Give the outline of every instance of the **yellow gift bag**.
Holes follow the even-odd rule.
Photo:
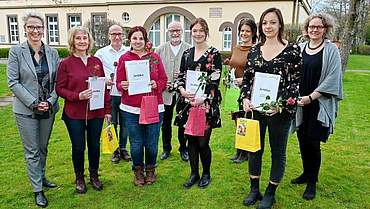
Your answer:
[[[118,142],[117,137],[113,124],[111,124],[106,127],[106,128],[102,130],[101,136],[102,144],[102,153],[111,154],[116,150],[118,146]]]
[[[235,142],[235,147],[238,149],[249,151],[251,152],[255,152],[261,149],[260,140],[260,131],[259,122],[260,121],[251,119],[243,118],[238,118],[237,121],[236,133]]]

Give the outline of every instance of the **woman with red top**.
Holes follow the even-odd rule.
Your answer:
[[[62,118],[66,124],[72,144],[72,159],[76,176],[76,191],[79,193],[85,193],[87,190],[84,178],[84,153],[87,140],[89,165],[90,179],[93,188],[98,191],[102,189],[102,185],[98,177],[99,162],[100,154],[100,136],[105,116],[110,121],[110,113],[109,94],[106,89],[105,96],[105,103],[104,108],[93,110],[89,110],[89,100],[92,96],[92,91],[88,86],[88,78],[93,76],[104,77],[103,65],[99,59],[87,53],[93,45],[93,40],[91,35],[87,29],[82,27],[72,27],[68,33],[68,40],[70,55],[60,63],[57,75],[56,91],[59,96],[65,99],[65,103]]]
[[[133,162],[134,178],[134,184],[137,186],[142,186],[145,184],[151,184],[156,181],[155,170],[158,148],[158,141],[160,129],[160,125],[163,117],[164,107],[163,103],[162,92],[166,89],[167,77],[161,60],[158,54],[145,49],[148,39],[146,30],[140,26],[136,26],[131,28],[128,34],[128,38],[131,46],[131,50],[122,55],[119,61],[117,69],[117,88],[122,93],[120,109],[122,110],[121,114],[124,119],[130,137],[131,153]],[[139,124],[140,109],[143,96],[148,94],[144,94],[128,95],[128,88],[130,84],[126,76],[126,72],[125,61],[149,60],[150,70],[150,77],[151,95],[157,96],[158,102],[158,109],[160,121],[156,123],[148,124]],[[147,175],[144,178],[144,168]],[[145,164],[144,161],[144,151],[145,153]]]

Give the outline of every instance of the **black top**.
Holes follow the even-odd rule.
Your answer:
[[[50,94],[50,83],[49,70],[45,52],[44,44],[42,44],[41,49],[38,53],[39,53],[40,59],[38,63],[34,57],[34,56],[36,52],[29,46],[30,51],[34,66],[35,66],[39,87],[39,102],[46,101]]]
[[[290,98],[297,100],[299,93],[299,86],[300,70],[302,62],[300,47],[296,44],[290,43],[283,49],[283,51],[270,61],[267,61],[263,58],[261,48],[261,44],[259,43],[252,47],[248,55],[248,59],[247,63],[245,67],[244,74],[241,91],[241,95],[240,102],[245,98],[251,99],[252,90],[255,74],[255,72],[260,72],[264,73],[277,74],[281,76],[278,91],[277,98],[285,102]],[[290,117],[294,116],[296,110],[296,106],[291,106],[283,105],[283,112],[289,113]]]
[[[174,85],[177,90],[181,87],[185,88],[186,80],[186,74],[187,70],[190,70],[207,72],[207,78],[206,85],[204,90],[205,94],[205,106],[209,108],[206,115],[207,119],[207,124],[212,128],[221,127],[221,122],[220,111],[219,107],[221,102],[221,94],[219,88],[219,86],[222,68],[221,56],[219,51],[213,47],[209,47],[208,49],[198,60],[194,61],[195,48],[193,47],[184,51],[181,61],[180,70],[178,77],[175,81]],[[185,101],[185,100],[181,95],[178,99],[176,107],[177,114],[175,120],[175,125],[182,126],[187,122],[188,114],[191,105]]]
[[[299,90],[301,96],[310,95],[318,86],[321,75],[322,67],[322,61],[324,48],[315,54],[311,55],[306,53],[306,46],[302,53],[303,59],[303,64],[301,70],[301,78]],[[326,141],[329,135],[329,127],[323,127],[320,121],[317,120],[318,113],[320,108],[318,100],[313,100],[311,104],[306,105],[302,108],[303,112],[303,123],[299,126],[299,130],[310,138],[315,140]]]

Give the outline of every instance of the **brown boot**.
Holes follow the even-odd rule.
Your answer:
[[[155,166],[147,166],[146,169],[146,174],[145,181],[148,185],[153,184],[156,180],[155,170]]]
[[[98,191],[102,190],[103,186],[100,180],[99,181],[99,176],[97,171],[90,170],[90,182],[93,188],[94,189]]]
[[[144,175],[143,167],[141,166],[136,166],[134,169],[134,179],[133,183],[137,186],[143,186],[145,184]]]
[[[83,172],[81,173],[75,173],[76,177],[76,192],[82,194],[86,193],[87,191],[86,183],[85,182],[84,178],[84,174]]]

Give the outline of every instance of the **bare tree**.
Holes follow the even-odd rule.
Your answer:
[[[357,26],[359,22],[359,12],[361,11],[360,7],[361,5],[361,1],[366,1],[364,0],[351,0],[349,11],[345,28],[343,29],[347,32],[345,33],[344,33],[342,45],[341,50],[341,59],[342,71],[345,71],[347,65],[349,54],[351,50],[354,43],[353,41],[356,33],[357,31]]]

